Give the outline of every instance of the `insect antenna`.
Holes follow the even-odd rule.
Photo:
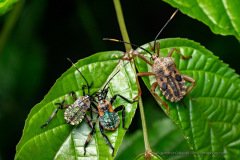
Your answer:
[[[106,87],[110,82],[116,75],[116,74],[120,72],[120,70],[118,70],[107,82],[104,86],[103,89],[104,91]]]
[[[168,20],[160,30],[156,36],[154,40],[154,46],[153,47],[155,53],[156,44],[156,41],[159,36],[166,27],[176,14],[178,12],[178,8],[171,16]]]
[[[121,40],[109,38],[103,38],[103,40],[111,41],[116,42],[129,44],[135,47],[139,48],[143,50],[151,55],[152,55],[152,53],[144,48],[138,45],[128,42],[123,41]]]
[[[74,63],[73,64],[72,60],[69,58],[66,59],[73,65],[83,78],[87,85],[88,93],[89,95],[90,91],[89,92],[90,85],[88,83],[88,82],[84,76]]]
[[[119,69],[107,82],[104,86],[103,89],[104,91],[106,87],[110,82],[120,71]],[[130,62],[128,62],[123,65],[124,66],[125,66]]]

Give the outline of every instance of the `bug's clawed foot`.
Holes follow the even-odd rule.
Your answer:
[[[42,129],[46,127],[48,125],[46,123],[40,126],[42,127],[39,128],[43,128]]]
[[[139,95],[138,95],[133,98],[133,102],[138,102],[139,98]]]
[[[84,148],[84,157],[86,154],[86,148]]]
[[[70,94],[68,95],[72,96],[76,93],[73,91],[72,91],[68,93]]]
[[[138,95],[136,95],[133,99],[134,102],[136,102],[140,99],[138,98],[141,97],[142,93],[141,88],[140,90],[139,88]]]
[[[53,103],[56,105],[61,109],[63,109],[65,101],[64,99],[62,102]]]
[[[113,150],[112,153],[112,158],[114,155],[114,148],[111,150]]]
[[[187,60],[193,57],[191,55],[189,56],[183,56],[182,54],[181,58],[185,60]]]

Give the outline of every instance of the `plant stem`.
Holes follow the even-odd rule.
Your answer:
[[[116,11],[118,23],[120,28],[121,34],[123,38],[123,41],[127,42],[131,42],[130,41],[127,31],[126,27],[125,22],[122,11],[120,0],[113,0],[115,9]],[[125,45],[126,52],[129,52],[132,48],[130,44],[126,44],[125,42],[124,46]]]
[[[16,3],[13,9],[10,14],[9,14],[5,23],[2,30],[0,37],[0,54],[2,53],[9,36],[12,30],[15,25],[15,24],[18,19],[18,17],[19,17],[25,2],[25,0],[20,0],[20,1]]]
[[[145,149],[146,152],[150,152],[152,151],[149,143],[147,129],[145,117],[143,105],[142,101],[142,97],[140,95],[139,97],[139,103],[140,113],[142,124],[143,134]]]
[[[113,0],[116,12],[119,25],[123,39],[123,41],[128,42],[130,42],[126,27],[125,22],[123,16],[122,10],[120,2],[120,0]],[[147,153],[151,152],[151,148],[149,143],[147,131],[147,127],[145,118],[143,105],[142,100],[142,98],[140,94],[138,98],[139,99],[139,103],[140,113],[142,123],[143,133],[145,148],[146,153]],[[125,44],[126,53],[127,52],[129,52],[132,48],[130,44]],[[131,64],[136,76],[136,68],[134,63],[131,63]],[[140,85],[138,79],[136,79],[136,83],[139,89],[140,90],[141,90]]]

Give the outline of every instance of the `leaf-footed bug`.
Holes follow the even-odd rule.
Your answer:
[[[124,56],[122,59],[126,60],[130,60],[137,56],[143,60],[152,67],[152,72],[143,72],[137,73],[137,76],[155,76],[156,78],[156,82],[154,82],[151,86],[151,90],[152,94],[156,97],[158,97],[158,96],[155,92],[156,87],[159,86],[160,90],[161,90],[164,97],[168,100],[172,102],[178,102],[182,100],[184,96],[190,92],[194,86],[196,81],[192,78],[188,76],[180,74],[179,70],[177,69],[174,61],[172,58],[173,52],[178,50],[176,48],[170,49],[172,50],[168,53],[167,57],[161,57],[160,54],[160,44],[155,42],[160,34],[177,12],[179,10],[176,10],[165,24],[158,33],[154,40],[154,44],[153,48],[154,54],[144,48],[139,46],[132,43],[127,42],[115,39],[104,38],[104,40],[106,40],[130,44],[143,50],[151,55],[152,62],[146,58],[146,57],[135,50],[131,50],[128,54],[128,57]],[[168,111],[168,107],[167,105],[162,99],[158,98],[163,105]],[[190,57],[187,57],[183,56],[180,52],[175,52],[176,53],[180,54],[183,59],[186,59]],[[190,82],[191,86],[187,87],[186,85],[186,81]],[[141,95],[141,90],[139,87],[139,95]],[[157,51],[154,50],[157,48]]]
[[[95,109],[96,107],[96,101],[95,101],[93,96],[91,95],[87,95],[90,93],[90,86],[87,81],[86,79],[80,71],[70,59],[68,57],[68,59],[76,69],[78,72],[83,78],[86,83],[87,84],[82,86],[83,96],[77,97],[75,93],[76,92],[71,92],[71,94],[74,100],[74,103],[69,105],[67,104],[65,104],[65,100],[64,100],[60,103],[55,103],[58,107],[55,109],[49,118],[41,127],[42,128],[46,127],[52,120],[56,115],[59,109],[65,109],[64,114],[64,118],[68,124],[73,125],[77,125],[82,122],[83,119],[85,119],[89,126],[93,129],[95,124],[93,123],[92,122],[92,105]],[[87,144],[89,138],[90,140],[93,133],[91,133],[95,130],[91,130],[91,131],[88,135],[88,137],[85,143],[84,148],[84,152]],[[86,114],[90,109],[90,117]],[[88,93],[88,94],[85,94],[85,89],[87,89]]]
[[[99,122],[99,125],[100,131],[102,135],[106,142],[112,150],[112,157],[114,154],[114,148],[106,134],[105,135],[104,130],[110,131],[114,131],[119,127],[120,123],[120,118],[117,112],[122,111],[122,128],[126,129],[125,126],[125,106],[123,105],[117,106],[114,110],[112,105],[118,96],[124,100],[129,103],[133,103],[137,101],[132,101],[123,96],[119,94],[115,94],[108,102],[107,98],[106,100],[109,89],[109,87],[107,87],[110,82],[120,71],[119,69],[106,83],[103,88],[103,89],[96,93],[95,94],[96,97],[98,102],[97,106],[98,112],[97,118]],[[95,131],[95,123],[91,133],[93,134]],[[90,142],[91,139],[89,139],[87,143]],[[125,66],[127,63],[124,65]]]

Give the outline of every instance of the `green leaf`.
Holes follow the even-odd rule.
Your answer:
[[[183,130],[185,138],[188,142],[192,150],[198,153],[194,155],[198,159],[217,159],[221,158],[230,159],[237,159],[240,155],[239,146],[240,148],[240,123],[239,125],[240,117],[240,80],[238,75],[234,71],[221,61],[209,51],[197,43],[186,39],[175,38],[169,39],[161,40],[161,55],[165,57],[172,47],[180,50],[180,52],[186,56],[191,56],[193,57],[187,60],[181,59],[178,54],[173,54],[176,65],[182,74],[190,76],[196,80],[196,84],[192,91],[184,99],[181,103],[171,103],[161,96],[160,90],[157,88],[156,93],[169,105],[169,117]],[[151,67],[146,64],[145,62],[138,58],[136,61],[139,72],[151,71]],[[152,77],[143,77],[143,79],[148,88],[150,89],[152,83],[156,81],[156,77],[150,76]],[[147,44],[141,47],[149,49],[149,45]],[[160,106],[161,104],[158,99],[160,97],[156,97]],[[147,53],[144,55],[150,57]],[[166,111],[164,107],[162,108]]]
[[[5,13],[11,8],[12,8],[12,5],[19,0],[1,0],[0,3],[0,15],[4,14]]]
[[[25,160],[34,158],[35,159],[75,159],[84,158],[83,152],[84,154],[83,146],[87,137],[90,132],[90,128],[84,120],[80,125],[75,127],[67,125],[63,117],[63,112],[61,109],[46,128],[43,129],[39,127],[45,123],[48,118],[56,107],[55,102],[62,102],[65,97],[68,102],[72,101],[70,96],[68,96],[68,92],[75,91],[78,95],[82,95],[82,85],[86,85],[83,79],[73,66],[71,68],[64,73],[56,82],[41,102],[33,107],[26,121],[22,137],[17,147],[17,152],[14,159],[23,159]],[[81,60],[76,63],[76,65],[81,71],[89,83],[92,83],[90,94],[100,90],[103,86],[107,79],[111,77],[112,72],[116,73],[117,69],[121,71],[110,81],[109,88],[108,100],[117,93],[123,95],[128,98],[131,99],[137,95],[137,87],[135,83],[135,76],[129,63],[124,68],[121,62],[119,66],[119,59],[123,53],[118,51],[112,51],[108,52],[102,52]],[[107,159],[105,158],[112,159],[111,150],[104,140],[99,130],[98,123],[96,126],[96,134],[87,148],[86,159]],[[132,105],[121,99],[117,98],[113,104],[113,108],[122,104],[126,106],[126,128],[130,125],[137,106],[136,102]],[[105,132],[115,148],[115,155],[121,143],[126,130],[119,126],[118,130],[111,132]]]
[[[189,148],[184,138],[183,139],[183,135],[176,126],[170,119],[166,118],[153,122],[155,121],[153,121],[151,126],[148,126],[148,132],[150,144],[154,155],[156,157],[159,159],[165,159],[186,160],[192,160],[193,156],[186,154],[180,154],[183,153],[189,153]],[[144,156],[144,147],[143,136],[142,131],[139,130],[134,133],[130,135],[126,135],[126,137],[124,138],[122,146],[120,148],[119,153],[117,157],[117,159],[121,160],[122,159],[132,159],[133,157],[137,157],[136,159],[141,157]]]
[[[240,19],[239,21],[240,13],[239,11],[240,1],[238,0],[188,0],[189,1],[184,0],[164,0],[164,1],[177,8],[182,12],[187,15],[202,22],[208,26],[209,26],[212,31],[216,34],[227,35],[233,35],[238,39],[240,39]]]

